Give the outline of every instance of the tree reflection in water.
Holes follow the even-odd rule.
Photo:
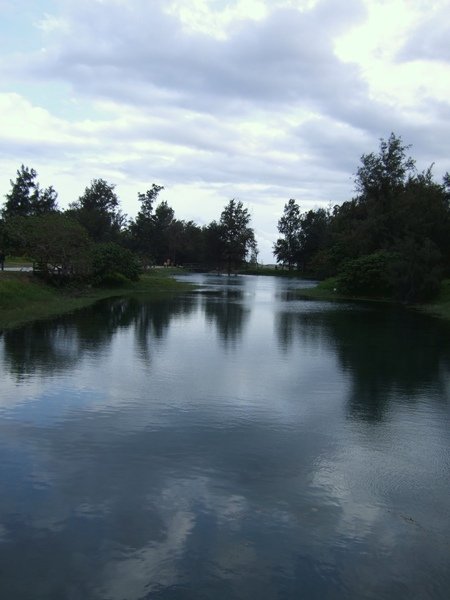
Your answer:
[[[276,329],[280,345],[286,352],[295,342],[328,346],[337,356],[342,370],[350,375],[352,386],[348,401],[348,408],[351,416],[374,422],[383,418],[392,398],[397,398],[410,402],[418,399],[427,386],[436,391],[435,397],[445,402],[447,397],[450,362],[450,328],[438,320],[414,313],[400,307],[382,306],[340,305],[328,310],[314,310],[313,303],[300,303],[296,309],[279,311],[276,317]]]
[[[225,345],[236,344],[242,336],[243,328],[249,316],[250,311],[243,303],[244,293],[238,289],[225,289],[221,293],[213,294],[207,294],[202,297],[203,301],[203,307],[207,321],[216,325],[220,339]]]
[[[184,296],[168,297],[146,302],[136,298],[117,298],[101,301],[88,308],[75,313],[43,321],[38,321],[24,327],[3,332],[3,342],[5,367],[19,379],[30,374],[39,373],[50,375],[74,368],[86,353],[100,351],[108,348],[114,335],[121,329],[126,329],[133,325],[139,350],[142,355],[149,360],[151,340],[163,340],[172,320],[190,314],[199,305],[196,297]]]

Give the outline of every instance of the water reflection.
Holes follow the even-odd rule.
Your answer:
[[[445,598],[450,584],[447,566],[450,515],[447,502],[449,449],[448,412],[449,335],[440,322],[402,311],[301,301],[290,293],[294,284],[255,278],[209,278],[203,291],[150,302],[140,299],[117,299],[67,317],[8,333],[3,337],[3,393],[10,398],[9,409],[0,409],[0,478],[4,487],[0,499],[0,598],[17,599],[126,600],[189,598],[248,599],[299,598],[376,599]]]
[[[230,343],[236,343],[242,335],[244,326],[249,317],[250,311],[243,303],[244,295],[242,291],[238,289],[225,289],[222,293],[206,294],[203,297],[203,308],[208,323],[214,323],[217,328],[220,340],[226,345]]]
[[[280,345],[286,353],[297,339],[302,343],[325,344],[336,353],[342,370],[351,377],[352,389],[348,399],[350,414],[355,417],[376,421],[384,417],[391,400],[402,398],[411,401],[422,396],[425,390],[434,390],[433,396],[444,402],[448,400],[450,356],[450,332],[448,326],[437,320],[413,313],[400,307],[387,307],[344,305],[326,310],[316,310],[313,303],[308,303],[298,310],[286,309],[279,311],[276,318],[276,329]]]
[[[110,345],[111,341],[118,331],[133,327],[136,343],[140,353],[149,359],[151,339],[163,340],[172,320],[188,315],[197,308],[198,299],[194,297],[181,296],[177,297],[162,298],[151,303],[141,301],[135,298],[118,298],[101,301],[90,308],[73,314],[55,318],[51,320],[36,322],[19,329],[6,331],[2,335],[4,368],[15,374],[18,378],[35,373],[50,375],[74,368],[87,353],[99,353]]]

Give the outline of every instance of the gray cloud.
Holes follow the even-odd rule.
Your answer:
[[[26,160],[41,172],[48,163],[56,164],[60,174],[75,174],[86,184],[94,177],[103,177],[141,189],[155,180],[168,188],[185,185],[191,194],[195,186],[225,200],[235,196],[266,211],[259,224],[262,231],[276,230],[276,218],[269,224],[268,206],[277,214],[289,197],[295,197],[305,209],[320,204],[339,203],[353,194],[353,174],[363,153],[376,151],[379,139],[393,131],[413,146],[411,152],[422,169],[435,160],[437,177],[447,170],[450,104],[432,98],[432,92],[409,110],[372,96],[360,66],[339,60],[334,51],[334,40],[366,19],[365,2],[320,0],[310,11],[275,7],[261,20],[246,19],[233,21],[224,40],[185,27],[175,14],[169,14],[163,0],[123,2],[66,1],[57,5],[62,14],[51,17],[52,26],[40,26],[44,49],[34,53],[10,54],[1,70],[5,81],[27,82],[27,87],[48,85],[49,97],[57,88],[64,99],[68,88],[75,99],[84,98],[83,117],[90,105],[95,111],[90,121],[60,121],[54,125],[56,133],[64,133],[62,140],[52,139],[52,131],[33,142],[0,137],[0,156],[3,164],[17,156],[17,165]],[[407,42],[397,60],[412,60],[416,57],[446,56],[443,46],[445,18],[427,22]],[[182,199],[174,201],[187,209],[179,218],[192,218],[203,211]],[[133,215],[131,200],[123,209]],[[70,113],[69,97],[64,109]],[[258,230],[257,209],[254,226]]]
[[[327,98],[334,103],[351,86],[358,96],[364,93],[356,67],[342,63],[333,55],[332,39],[342,28],[362,16],[361,2],[333,3],[322,1],[313,11],[302,13],[293,9],[276,10],[262,21],[243,21],[224,41],[199,33],[186,32],[176,17],[165,14],[158,3],[134,3],[134,10],[117,3],[108,4],[108,11],[99,3],[84,3],[72,8],[70,35],[50,39],[47,51],[35,57],[29,68],[30,76],[69,79],[77,91],[110,97],[133,104],[159,105],[168,103],[203,112],[243,113],[257,106],[264,108],[283,107],[299,102],[312,102]]]
[[[425,60],[450,62],[450,23],[448,14],[449,6],[442,6],[442,9],[434,13],[431,17],[420,23],[399,52],[396,58],[401,62],[405,62],[419,60]]]

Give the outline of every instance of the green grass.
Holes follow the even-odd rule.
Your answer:
[[[0,272],[0,330],[9,329],[28,322],[46,318],[74,311],[87,306],[101,299],[116,296],[145,295],[154,297],[186,291],[193,288],[188,284],[178,282],[170,276],[174,273],[156,270],[142,276],[139,282],[131,282],[122,287],[108,288],[101,288],[87,287],[82,289],[70,288],[58,289],[44,284],[30,274],[15,272]]]
[[[427,304],[421,306],[421,309],[431,314],[450,320],[450,279],[446,279],[442,281],[440,291],[437,297],[431,302]]]
[[[337,289],[337,278],[332,277],[325,280],[319,282],[315,287],[299,290],[299,294],[306,297],[313,299],[324,300],[328,300],[345,299],[345,296],[338,294]]]

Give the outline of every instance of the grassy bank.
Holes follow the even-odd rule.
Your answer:
[[[337,292],[337,278],[330,278],[323,281],[319,282],[317,286],[299,291],[299,295],[312,299],[319,300],[327,300],[331,301],[346,300],[378,302],[393,302],[388,298],[357,297],[344,295]],[[432,302],[425,304],[413,305],[414,308],[422,311],[445,319],[450,321],[450,279],[447,279],[442,282],[440,291],[438,295]]]
[[[450,321],[450,279],[446,279],[442,282],[440,291],[437,297],[431,302],[427,304],[420,307],[424,311],[446,319]]]
[[[130,283],[122,287],[109,288],[59,289],[46,285],[35,278],[30,274],[18,272],[0,272],[0,330],[9,329],[34,320],[42,319],[70,312],[87,306],[101,299],[121,295],[157,295],[181,292],[192,288],[189,284],[180,283],[171,277],[174,272],[158,270],[142,276],[139,282]]]

